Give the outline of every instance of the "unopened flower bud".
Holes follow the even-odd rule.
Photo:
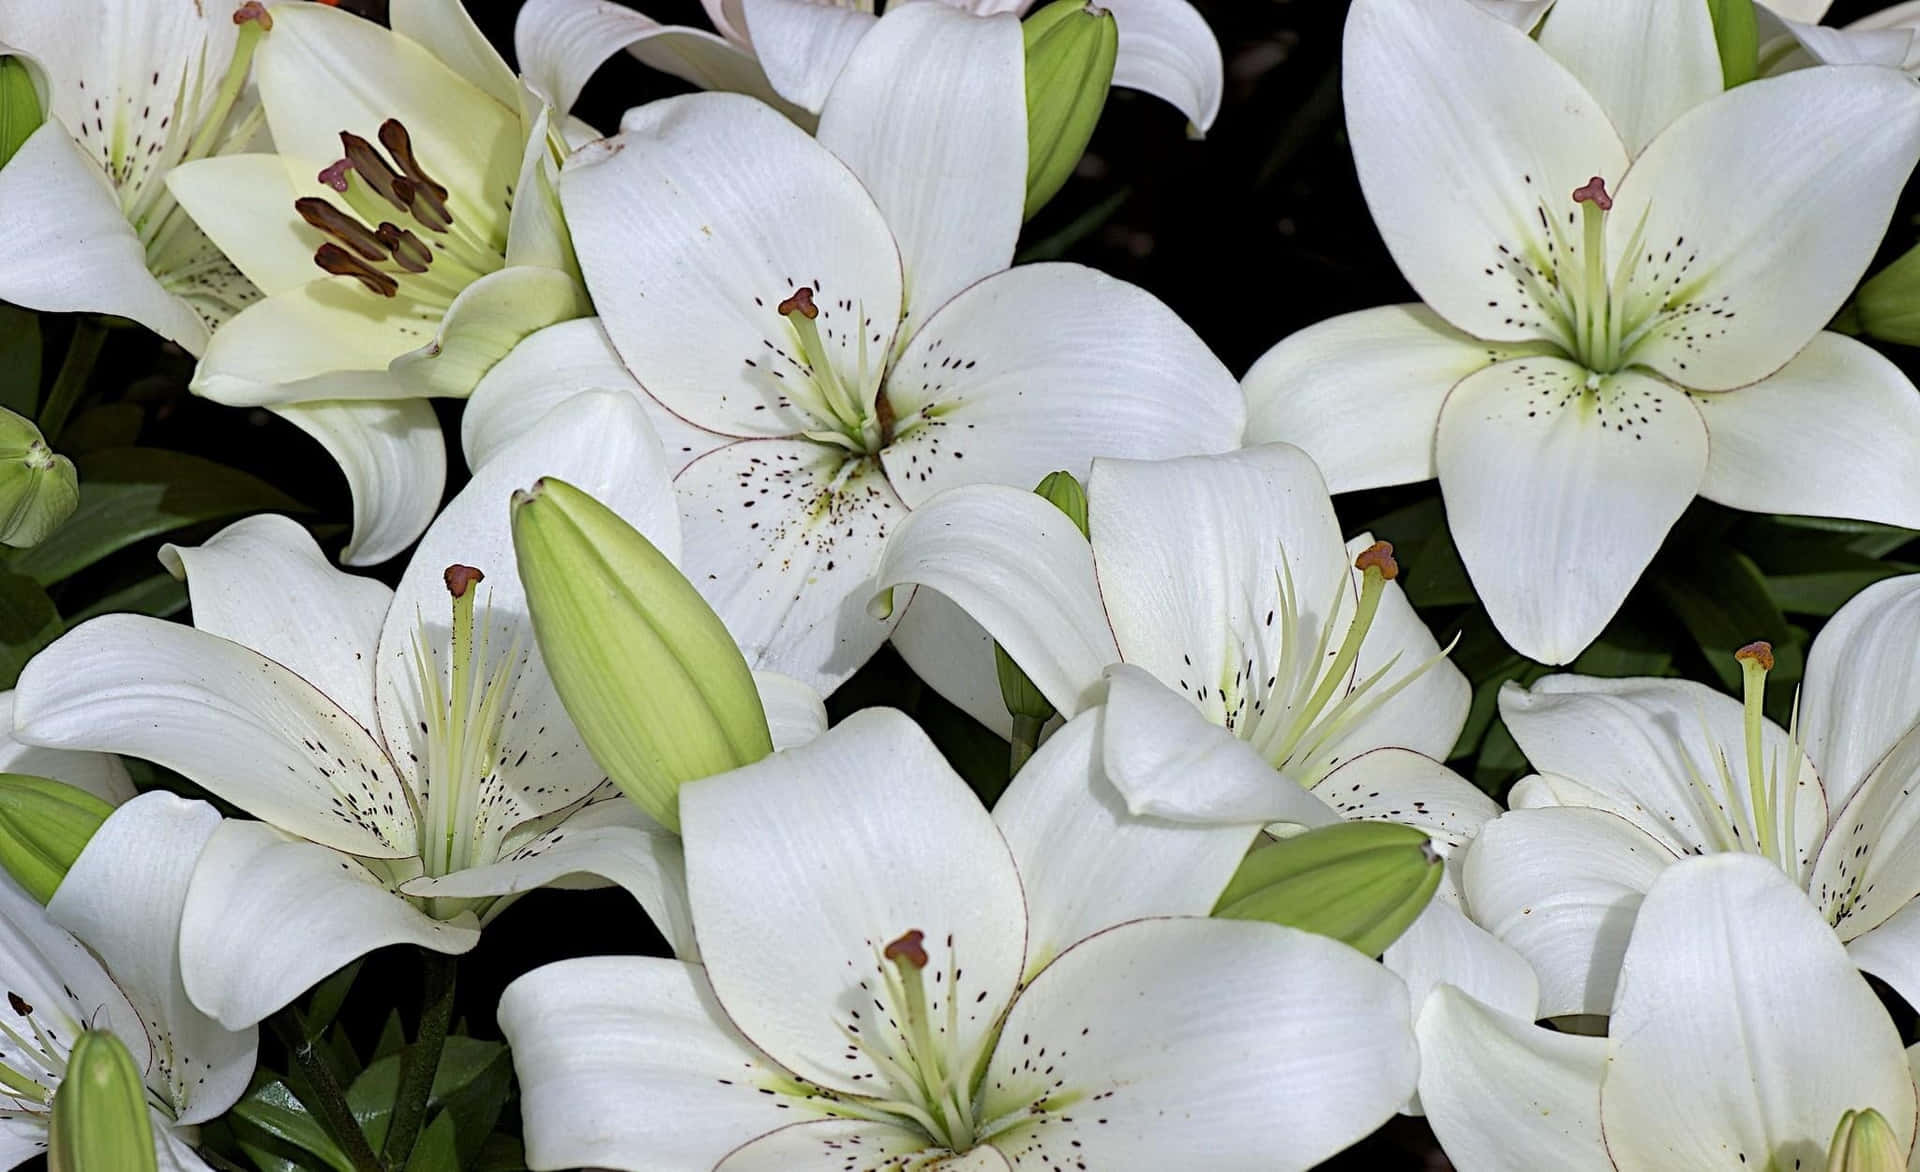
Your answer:
[[[1826,1167],[1827,1172],[1903,1172],[1908,1166],[1906,1156],[1890,1124],[1877,1110],[1869,1108],[1862,1110],[1848,1110],[1841,1118],[1830,1145]]]
[[[597,763],[630,798],[665,827],[679,830],[677,795],[680,784],[753,763],[773,752],[769,729],[751,671],[724,624],[675,566],[619,515],[570,484],[548,478],[514,497],[512,533],[537,641],[563,704]]]
[[[1920,246],[1915,246],[1863,283],[1832,323],[1832,328],[1846,333],[1866,335],[1877,340],[1920,347]]]
[[[1731,89],[1754,79],[1758,66],[1758,30],[1753,0],[1706,0],[1710,13],[1722,70],[1724,89]]]
[[[24,61],[16,57],[0,57],[0,167],[4,166],[44,121],[44,111],[32,76]]]
[[[0,865],[28,893],[43,905],[49,901],[73,864],[105,819],[113,813],[113,806],[92,794],[58,781],[17,774],[0,774]]]
[[[1055,714],[1055,709],[1012,658],[996,643],[994,650],[996,671],[1003,701],[1010,714],[1018,720],[1044,722]],[[1067,471],[1057,471],[1044,478],[1034,490],[1036,494],[1047,500],[1073,521],[1083,536],[1088,534],[1088,512],[1086,494],[1078,481]]]
[[[1111,13],[1085,0],[1057,0],[1032,14],[1024,23],[1029,142],[1027,195],[1024,215],[1030,219],[1064,184],[1078,164],[1106,102],[1117,53],[1117,24]]]
[[[53,1099],[48,1152],[50,1172],[156,1172],[157,1161],[143,1078],[126,1046],[109,1031],[89,1029],[81,1034],[70,1052],[67,1068]]]
[[[1444,864],[1423,831],[1395,823],[1372,821],[1334,823],[1255,850],[1248,855],[1218,901],[1213,914],[1218,917],[1267,921],[1337,938],[1370,956],[1378,956],[1425,910],[1441,880]]]
[[[52,452],[31,420],[0,407],[0,543],[16,547],[34,546],[73,514],[79,500],[77,473],[70,459]]]

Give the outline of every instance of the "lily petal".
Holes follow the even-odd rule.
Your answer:
[[[784,98],[808,111],[821,112],[834,83],[862,38],[878,23],[872,13],[856,6],[825,5],[806,0],[740,0],[748,37],[772,87]]]
[[[540,329],[593,311],[576,277],[559,269],[518,263],[479,278],[461,291],[444,313],[434,338],[426,348],[397,355],[389,367],[395,376],[426,388],[425,394],[462,398],[470,393],[491,367],[507,355],[522,339]]]
[[[817,691],[800,681],[776,672],[756,671],[753,677],[769,727],[770,738],[776,751],[797,747],[815,740],[827,730],[829,721],[823,699]]]
[[[1307,1169],[1375,1130],[1412,1094],[1418,1064],[1404,989],[1398,978],[1335,940],[1271,924],[1178,917],[1125,923],[1073,947],[1037,977],[1013,1006],[994,1057],[989,1107],[1043,1094],[1055,1080],[1101,1102],[1100,1112],[1070,1108],[1045,1112],[995,1146],[1043,1164],[1157,1168],[1201,1166],[1226,1172]],[[1154,1022],[1151,1040],[1141,1037],[1140,1022]]]
[[[1871,1108],[1883,1114],[1905,1152],[1915,1133],[1915,1086],[1895,1025],[1825,923],[1796,886],[1765,860],[1736,853],[1681,861],[1648,893],[1625,959],[1608,1044],[1608,1069],[1601,1096],[1601,1114],[1609,1151],[1618,1165],[1636,1167],[1705,1167],[1739,1156],[1750,1166],[1817,1166],[1844,1111]]]
[[[436,0],[389,0],[389,26],[396,33],[427,49],[434,57],[507,109],[518,109],[522,97],[519,80],[472,19],[464,5]]]
[[[930,587],[917,587],[888,638],[893,648],[924,683],[1005,741],[1012,738],[1012,720],[1000,688],[992,634],[957,604]]]
[[[1540,33],[1539,44],[1568,68],[1603,105],[1630,154],[1638,155],[1654,137],[1679,115],[1724,91],[1724,80],[1711,15],[1705,5],[1672,5],[1653,0],[1558,0]]]
[[[446,445],[432,407],[425,400],[322,400],[274,405],[268,409],[321,444],[341,469],[351,491],[354,527],[351,538],[340,554],[347,565],[372,565],[388,560],[412,544],[433,518],[442,496],[446,473]]]
[[[1016,858],[1026,896],[1029,921],[1027,973],[1032,975],[1077,942],[1125,921],[1157,916],[1204,916],[1209,914],[1259,832],[1256,824],[1198,825],[1132,815],[1105,772],[1101,753],[1102,710],[1078,715],[1055,732],[1020,771],[993,809],[993,817]]]
[[[1448,659],[1434,661],[1443,649],[1397,582],[1387,582],[1355,662],[1355,678],[1365,679],[1392,664],[1394,670],[1382,678],[1381,686],[1388,688],[1432,660],[1422,673],[1367,714],[1358,718],[1328,750],[1339,759],[1392,744],[1437,759],[1448,757],[1464,726],[1472,704],[1472,689],[1463,672]],[[1347,542],[1347,553],[1356,559],[1375,542],[1371,534],[1363,534]],[[1356,569],[1356,590],[1365,577]]]
[[[279,405],[318,399],[394,399],[431,393],[425,381],[398,378],[388,368],[398,356],[434,343],[440,311],[403,293],[389,299],[373,295],[352,277],[322,277],[254,303],[227,322],[207,346],[190,385],[195,393],[231,406]]]
[[[324,197],[333,194],[312,175],[296,175],[293,162],[278,155],[242,153],[196,160],[172,169],[166,177],[168,191],[208,237],[263,293],[270,296],[293,290],[317,278],[322,272],[315,263],[315,252],[327,238],[294,213],[294,200],[305,196]]]
[[[514,35],[516,55],[527,81],[560,111],[571,110],[590,77],[614,54],[624,49],[647,65],[687,80],[703,89],[744,93],[776,105],[782,103],[754,56],[722,37],[700,29],[663,25],[633,10],[599,0],[529,0],[517,16]]]
[[[1821,630],[1808,653],[1802,690],[1801,729],[1806,753],[1819,764],[1831,808],[1838,811],[1885,753],[1920,720],[1920,676],[1912,671],[1911,649],[1920,643],[1920,575],[1911,575],[1873,584],[1852,597]]]
[[[988,814],[919,728],[897,711],[878,709],[855,714],[816,741],[724,775],[687,784],[680,796],[694,924],[713,988],[742,1032],[791,1071],[826,1088],[859,1094],[879,1071],[865,1054],[849,1059],[843,1027],[882,1028],[854,1012],[871,998],[858,987],[882,971],[881,950],[905,932],[923,931],[929,969],[946,977],[935,992],[959,1004],[958,1034],[946,1043],[969,1054],[995,1026],[1022,975],[1026,917],[1015,861]]]
[[[44,908],[9,879],[0,880],[0,987],[20,998],[38,1018],[73,1039],[88,1025],[110,1029],[127,1047],[137,1066],[144,1070],[153,1057],[142,1018],[97,959],[77,939],[51,919]],[[8,1026],[17,1028],[18,1016],[9,1004]],[[16,1044],[6,1046],[8,1058],[19,1053]]]
[[[1617,190],[1609,219],[1635,230],[1608,232],[1609,263],[1617,274],[1630,248],[1645,252],[1625,293],[1630,321],[1654,303],[1663,307],[1631,349],[1631,359],[1693,389],[1719,390],[1745,386],[1781,368],[1817,334],[1851,292],[1881,241],[1896,200],[1920,153],[1920,93],[1911,79],[1889,69],[1807,69],[1736,89],[1681,116],[1645,150]]]
[[[1180,110],[1194,127],[1205,133],[1217,117],[1224,87],[1224,66],[1219,45],[1204,17],[1187,0],[1117,0],[1104,6],[1116,15],[1118,45],[1112,84],[1153,94]]]
[[[1757,383],[1731,392],[1693,396],[1710,434],[1709,461],[1701,496],[1746,511],[1845,517],[1920,528],[1920,473],[1907,457],[1920,442],[1920,393],[1894,363],[1863,343],[1833,332],[1821,332],[1780,370]]]
[[[1912,798],[1916,777],[1920,777],[1920,733],[1909,732],[1898,741],[1833,817],[1832,828],[1813,867],[1807,889],[1842,940],[1847,940],[1888,920],[1920,896],[1920,802]]]
[[[1587,370],[1563,358],[1529,358],[1497,364],[1458,383],[1442,409],[1436,440],[1436,460],[1450,524],[1459,552],[1497,630],[1516,651],[1545,663],[1566,663],[1598,637],[1702,483],[1708,460],[1707,431],[1687,395],[1632,370],[1604,377],[1589,391]]]
[[[1390,821],[1420,828],[1432,837],[1443,855],[1470,843],[1481,827],[1501,813],[1500,806],[1482,791],[1439,762],[1416,752],[1389,747],[1362,753],[1328,775],[1309,791],[1345,819]]]
[[[875,590],[886,591],[910,584],[924,585],[963,610],[993,636],[1054,706],[1070,717],[1090,705],[1104,669],[1121,658],[1105,616],[1090,545],[1064,513],[1036,494],[998,485],[975,485],[946,492],[911,514],[896,529],[873,580]]]
[[[1027,166],[1027,122],[1024,48],[1018,20],[1010,16],[981,18],[937,2],[904,6],[873,25],[847,59],[822,109],[817,139],[841,159],[867,187],[898,243],[907,283],[901,328],[909,337],[963,288],[1010,266],[1021,225]],[[814,4],[819,20],[832,20],[835,8]],[[994,335],[998,341],[1024,336],[1011,332]]]
[[[135,789],[124,764],[114,754],[45,749],[13,739],[15,691],[0,691],[0,771],[54,779],[73,785],[115,806],[121,805],[135,796]]]
[[[201,854],[182,914],[180,952],[185,987],[194,1005],[233,1030],[255,1024],[345,964],[379,947],[407,943],[449,954],[465,953],[479,941],[479,929],[470,922],[443,922],[429,918],[375,876],[358,859],[315,843],[288,838],[261,822],[225,821],[214,831]]]
[[[258,1037],[255,1029],[228,1030],[199,1010],[188,999],[181,970],[180,925],[197,859],[222,818],[210,805],[155,791],[134,799],[105,821],[87,845],[48,904],[48,915],[88,945],[108,967],[145,1023],[154,1054],[146,1070],[147,1084],[161,1095],[180,1125],[200,1124],[226,1112],[246,1091],[255,1066]]]
[[[1030,487],[1052,471],[1064,469],[1084,479],[1095,456],[1151,459],[1229,451],[1239,446],[1245,418],[1243,401],[1231,375],[1187,324],[1148,292],[1076,264],[1031,264],[998,273],[971,286],[937,312],[907,345],[894,365],[883,392],[896,417],[895,440],[881,454],[889,476],[912,508],[946,487],[981,482]]]
[[[171,622],[117,613],[83,623],[35,657],[23,673],[15,698],[16,736],[43,747],[105,750],[142,757],[175,770],[227,800],[300,836],[369,858],[398,858],[414,853],[415,833],[409,802],[380,745],[354,719],[309,683],[279,664],[230,641]]]
[[[1497,1012],[1531,1023],[1537,1015],[1539,981],[1530,964],[1520,953],[1477,924],[1454,905],[1437,897],[1399,938],[1385,950],[1381,963],[1405,982],[1417,1019],[1430,994],[1442,989],[1464,993]]]
[[[1859,968],[1885,982],[1909,1005],[1920,1004],[1920,901],[1909,901],[1906,905],[1880,924],[1846,941],[1848,954]]]

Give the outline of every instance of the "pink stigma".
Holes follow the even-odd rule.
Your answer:
[[[318,181],[340,193],[345,193],[349,187],[348,172],[352,170],[352,162],[344,158],[337,161],[320,171],[317,177]]]
[[[1611,209],[1613,201],[1606,189],[1604,179],[1599,176],[1592,176],[1587,184],[1574,190],[1572,196],[1575,202],[1593,202],[1599,210],[1604,212]]]

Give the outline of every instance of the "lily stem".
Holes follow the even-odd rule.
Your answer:
[[[303,1077],[309,1095],[301,1095],[301,1100],[322,1124],[357,1172],[384,1172],[384,1167],[355,1118],[344,1091],[331,1066],[308,1037],[297,1010],[289,1006],[269,1015],[269,1024]]]
[[[1044,721],[1035,717],[1015,715],[1013,719],[1010,752],[1010,776],[1017,775],[1035,752]]]
[[[404,1168],[422,1128],[453,1012],[457,962],[454,957],[422,948],[423,996],[420,1023],[414,1044],[403,1051],[396,1099],[383,1150],[389,1168]]]
[[[39,413],[37,425],[42,435],[50,445],[54,443],[90,379],[108,333],[107,327],[95,315],[85,315],[78,318],[65,356],[47,400]]]

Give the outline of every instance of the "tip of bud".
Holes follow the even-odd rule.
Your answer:
[[[777,310],[783,317],[797,312],[809,320],[815,319],[819,312],[814,302],[812,288],[802,285],[795,289],[790,296],[778,304]]]
[[[887,945],[883,951],[885,959],[898,963],[905,963],[916,969],[924,968],[928,961],[928,956],[923,946],[924,933],[916,929],[907,932]]]
[[[454,564],[446,568],[444,575],[445,584],[451,596],[456,599],[462,598],[471,586],[484,580],[484,573],[476,567],[458,564]]]
[[[1754,662],[1764,671],[1771,671],[1774,667],[1774,656],[1771,644],[1765,641],[1755,641],[1735,651],[1736,660],[1743,663]]]
[[[1390,542],[1376,541],[1356,558],[1354,567],[1364,572],[1371,568],[1378,568],[1384,580],[1393,581],[1398,575],[1398,565],[1393,556],[1393,548]]]
[[[1590,202],[1603,212],[1611,209],[1613,201],[1607,190],[1603,177],[1595,175],[1591,177],[1587,183],[1573,191],[1572,196],[1575,202]]]
[[[17,1015],[24,1017],[32,1014],[33,1010],[32,1006],[16,993],[9,991],[7,997],[9,1005]]]
[[[250,22],[259,24],[262,31],[270,31],[273,24],[273,18],[262,3],[257,0],[247,0],[235,10],[232,20],[237,25],[242,25]]]

